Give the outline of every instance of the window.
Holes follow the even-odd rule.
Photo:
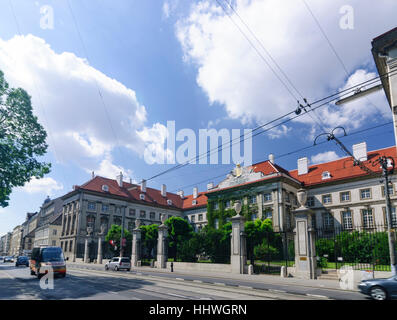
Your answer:
[[[56,240],[52,240],[52,246],[56,246]]]
[[[270,208],[265,208],[264,211],[264,215],[263,213],[264,219],[272,219],[272,209]]]
[[[145,194],[141,193],[143,194],[140,194],[140,198],[141,200],[145,200]]]
[[[219,210],[219,203],[217,202],[214,203],[214,208],[215,210]]]
[[[360,197],[362,200],[365,199],[370,199],[371,197],[371,189],[369,188],[365,189],[360,190]]]
[[[392,228],[397,228],[397,222],[396,207],[392,207],[391,213],[392,221]],[[385,217],[386,226],[388,223],[388,217],[385,206],[383,209],[383,210]]]
[[[250,204],[256,204],[257,202],[257,200],[256,195],[252,195],[251,197],[250,195]]]
[[[109,191],[109,187],[106,185],[102,185],[102,189],[104,192],[108,192]]]
[[[374,225],[372,210],[373,209],[363,209],[362,211],[363,227],[366,228],[372,228]]]
[[[108,212],[109,210],[109,205],[105,204],[102,204],[102,206],[101,211],[104,212]]]
[[[150,218],[151,220],[155,220],[155,212],[150,212]]]
[[[313,207],[314,205],[314,198],[313,196],[309,196],[307,199],[307,206],[309,207]]]
[[[146,211],[142,210],[140,212],[140,218],[146,218]]]
[[[198,219],[198,221],[203,221],[203,214],[199,214]]]
[[[65,241],[65,247],[64,251],[67,252],[68,250],[68,243],[69,242]]]
[[[88,202],[87,210],[88,208],[88,210],[92,210],[95,211],[96,209],[96,203],[94,202]]]
[[[168,199],[167,202],[168,205],[172,205],[172,200]]]
[[[392,195],[394,195],[394,186],[393,184],[389,184],[388,187],[390,197]],[[382,196],[385,197],[385,189],[383,185],[382,188]]]
[[[342,218],[343,228],[346,229],[352,229],[353,227],[352,215],[351,211],[345,211],[343,212],[342,213]]]
[[[341,192],[340,195],[340,200],[341,202],[345,202],[350,201],[350,192],[348,191],[344,192]]]
[[[215,219],[215,223],[213,224],[215,224],[215,228],[218,229],[219,227],[219,220],[217,219]]]
[[[229,200],[227,200],[225,204],[226,208],[230,208],[231,206],[231,201]]]
[[[190,220],[192,221],[190,222],[195,222],[195,215],[192,215]]]
[[[136,213],[136,210],[134,209],[129,209],[129,215],[135,217]]]
[[[323,195],[322,198],[322,203],[325,204],[330,204],[332,203],[332,199],[331,194],[326,194],[328,195]]]
[[[326,171],[322,173],[322,180],[329,179],[331,178],[331,176],[330,172]]]
[[[285,200],[286,202],[290,202],[290,197],[289,193],[286,193],[285,196]]]
[[[323,214],[323,220],[324,228],[327,229],[332,229],[334,225],[334,219],[331,213],[327,212]]]
[[[57,230],[55,228],[53,231],[53,235],[57,235]]]
[[[119,225],[121,225],[122,221],[121,217],[114,217],[114,224]]]
[[[253,221],[257,219],[257,215],[255,213],[251,215],[251,220]]]
[[[272,194],[270,193],[265,193],[264,196],[264,202],[267,202],[272,201]]]

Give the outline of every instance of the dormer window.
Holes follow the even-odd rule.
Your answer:
[[[329,179],[331,178],[331,176],[330,172],[326,171],[322,173],[322,180]]]
[[[141,200],[145,200],[145,194],[140,194],[140,198]]]
[[[109,187],[106,185],[102,185],[102,191],[107,192],[109,192]]]
[[[197,200],[193,200],[192,203],[192,205],[197,205]]]
[[[168,205],[172,205],[172,200],[168,199],[167,202]]]

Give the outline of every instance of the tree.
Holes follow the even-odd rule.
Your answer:
[[[272,221],[269,219],[263,220],[257,219],[254,221],[247,221],[245,224],[245,230],[247,242],[247,252],[252,265],[254,262],[255,255],[254,250],[256,246],[260,246],[263,242],[270,243],[274,241],[274,236],[272,226]],[[262,249],[257,249],[262,252]]]
[[[22,186],[33,178],[41,178],[50,171],[51,164],[43,162],[39,162],[36,157],[42,156],[46,153],[48,145],[46,143],[47,134],[43,127],[39,124],[36,116],[34,116],[31,104],[31,98],[26,91],[20,88],[10,88],[4,77],[4,73],[0,70],[0,206],[4,207],[8,206],[9,197],[13,187]]]
[[[229,262],[230,258],[231,248],[231,243],[230,236],[232,229],[232,223],[230,222],[223,225],[221,229],[216,229],[208,225],[203,229],[203,250],[208,257],[215,263],[225,263]]]
[[[111,246],[111,250],[114,255],[119,255],[120,253],[120,248],[121,230],[121,226],[117,225],[112,225],[104,239],[109,242],[112,241],[114,242],[114,246]],[[128,230],[124,229],[124,237],[126,240],[126,244],[124,254],[126,256],[128,255],[127,252],[131,252],[131,248],[132,236],[130,232]]]
[[[144,247],[148,249],[149,256],[151,256],[152,250],[156,247],[157,243],[158,233],[158,225],[156,224],[153,224],[149,225],[143,225],[139,227],[142,232],[141,235],[142,243]]]
[[[165,224],[168,228],[169,246],[172,251],[170,256],[177,260],[178,247],[180,247],[184,241],[188,241],[192,237],[194,232],[192,227],[185,219],[178,217],[172,217],[168,218],[165,222]]]

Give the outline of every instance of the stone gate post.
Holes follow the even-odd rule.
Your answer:
[[[167,241],[168,233],[168,228],[164,223],[166,219],[165,218],[165,214],[161,219],[162,223],[158,228],[158,232],[157,253],[157,268],[162,268],[162,269],[166,268],[167,261],[168,257],[168,245]]]
[[[132,247],[131,266],[137,266],[139,261],[141,257],[141,231],[139,228],[141,223],[139,219],[137,220],[136,221],[136,227],[133,231]]]
[[[232,223],[231,246],[231,261],[232,273],[242,274],[246,273],[246,264],[247,260],[246,251],[246,238],[244,230],[244,226],[245,218],[242,216],[240,216],[241,208],[241,202],[237,200],[234,206],[237,215],[231,218]]]
[[[297,195],[298,201],[301,206],[294,211],[295,219],[294,237],[295,247],[295,276],[299,278],[308,279],[317,279],[317,266],[315,246],[315,230],[312,226],[312,221],[314,212],[305,206],[307,198],[307,192],[303,189],[299,189]]]

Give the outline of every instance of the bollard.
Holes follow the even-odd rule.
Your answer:
[[[171,272],[173,272],[173,263],[172,261],[170,267],[171,265]]]

